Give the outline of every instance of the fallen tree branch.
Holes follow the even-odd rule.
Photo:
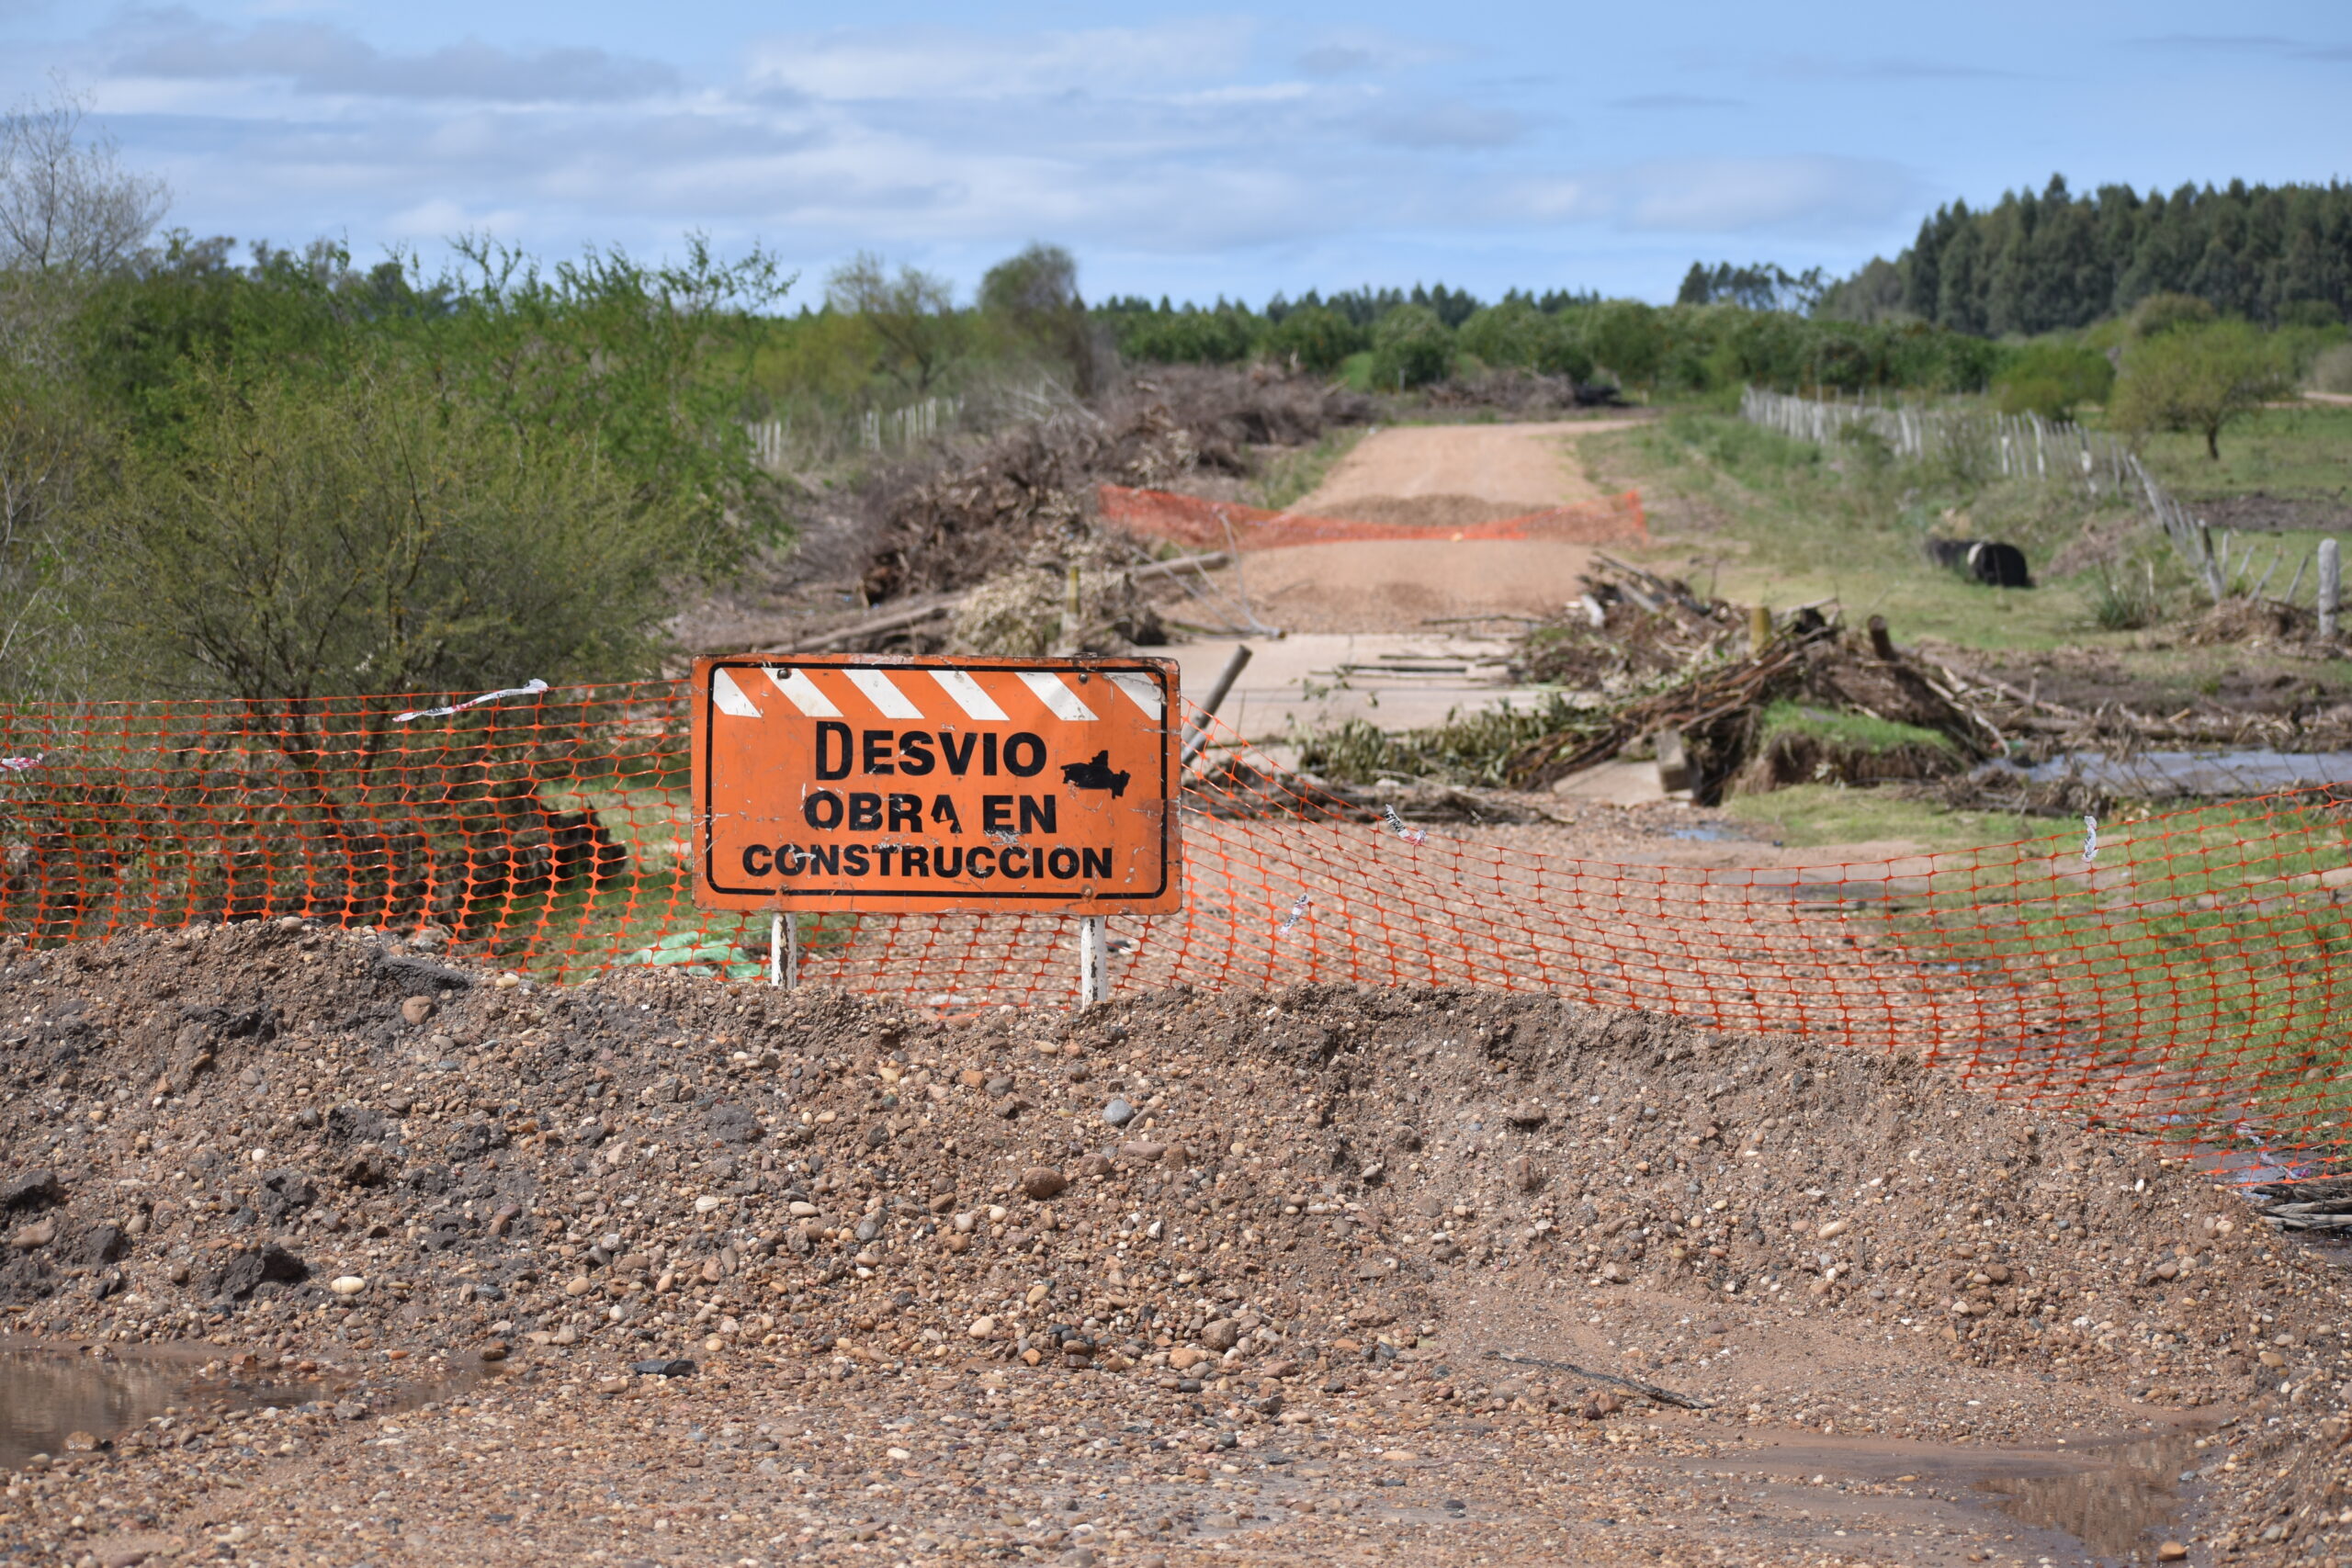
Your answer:
[[[1565,1362],[1493,1349],[1487,1352],[1488,1358],[1512,1364],[1533,1366],[1564,1372],[1627,1389],[1662,1404],[1694,1410],[1713,1408],[1712,1403],[1657,1386]]]

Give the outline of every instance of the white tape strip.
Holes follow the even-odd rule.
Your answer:
[[[1009,716],[967,672],[960,671],[932,671],[933,678],[948,696],[972,719],[986,722],[1003,722]]]
[[[2083,818],[2086,833],[2086,838],[2082,854],[2083,863],[2087,866],[2093,864],[2099,846],[2098,819],[2095,815],[2086,814]]]
[[[1107,678],[1154,722],[1162,717],[1163,706],[1159,683],[1148,677],[1132,672],[1111,672]]]
[[[394,716],[392,722],[404,723],[418,719],[453,716],[468,709],[511,696],[527,696],[542,694],[549,689],[545,680],[532,679],[523,686],[491,692],[456,705],[424,710],[413,710]]]
[[[24,771],[39,765],[43,760],[45,753],[26,757],[20,756],[0,757],[0,768],[11,771]]]
[[[1092,722],[1097,716],[1078,696],[1060,676],[1050,671],[1023,671],[1019,678],[1048,708],[1057,717],[1071,722]]]
[[[842,716],[840,708],[818,688],[806,671],[797,670],[780,671],[774,667],[764,667],[770,681],[786,698],[806,716],[822,718]]]
[[[712,697],[714,705],[721,714],[739,718],[759,718],[763,716],[758,707],[741,688],[728,671],[721,669],[713,672]]]
[[[846,674],[851,683],[874,705],[883,716],[896,720],[920,720],[925,716],[920,707],[912,701],[881,670],[847,670]]]

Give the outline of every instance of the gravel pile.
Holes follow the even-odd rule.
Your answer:
[[[1918,1064],[1519,997],[1307,988],[1275,996],[1159,993],[1078,1014],[1003,1010],[952,1021],[844,997],[636,973],[563,991],[445,963],[430,932],[410,942],[277,920],[41,952],[0,946],[0,1306],[6,1329],[132,1354],[141,1343],[209,1341],[230,1371],[317,1382],[311,1424],[381,1415],[396,1384],[487,1361],[587,1393],[728,1386],[793,1403],[876,1399],[900,1416],[1021,1395],[1147,1411],[1170,1485],[1218,1483],[1218,1443],[1284,1447],[1283,1464],[1333,1463],[1348,1450],[1348,1409],[1398,1387],[1437,1414],[1478,1413],[1583,1443],[1626,1422],[1913,1439],[2037,1442],[2093,1419],[2233,1424],[2233,1468],[2204,1478],[2190,1529],[2258,1557],[2324,1550],[2346,1505],[2344,1291],[2331,1254],[2280,1238],[2187,1167],[2068,1120],[1949,1089]],[[0,1546],[96,1540],[110,1517],[59,1472],[14,1482]],[[1163,1502],[1127,1522],[1129,1550],[1181,1548],[1206,1516]],[[1840,1389],[1808,1348],[1832,1333],[1884,1359],[1885,1375]],[[1023,1526],[999,1545],[1034,1556],[1049,1530]]]

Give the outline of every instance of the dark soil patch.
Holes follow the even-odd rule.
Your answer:
[[[2339,498],[2273,496],[2260,491],[2245,495],[2199,499],[2191,504],[2196,513],[2211,526],[2249,532],[2352,532],[2352,505]],[[2284,576],[2274,587],[2284,587]]]

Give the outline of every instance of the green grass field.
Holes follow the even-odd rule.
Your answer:
[[[1697,586],[1736,601],[1784,607],[1836,599],[1850,624],[1883,614],[1898,643],[1930,638],[1964,648],[2031,653],[2071,647],[2108,653],[2189,694],[2247,662],[2243,647],[2197,648],[2133,629],[2105,629],[2097,619],[2102,576],[2138,586],[2153,578],[2163,618],[2179,623],[2203,611],[2203,598],[2165,541],[2133,513],[2021,480],[1972,488],[1920,466],[1890,464],[1866,449],[1814,446],[1712,411],[1682,410],[1635,428],[1585,436],[1577,447],[1591,479],[1606,490],[1637,488],[1649,497],[1660,542],[1650,558],[1690,570]],[[1924,557],[1925,541],[1933,534],[2009,540],[2026,550],[2039,586],[2030,591],[1992,590],[1931,566]],[[2269,592],[2281,592],[2319,540],[2317,534],[2238,535],[2232,565],[2250,583],[2272,567]],[[2297,661],[2297,675],[2352,688],[2352,663]],[[2306,572],[2297,599],[2309,606],[2314,573]],[[2074,548],[2087,536],[2099,549]]]
[[[2163,433],[2145,439],[2143,458],[2161,481],[2187,501],[2260,492],[2273,496],[2352,502],[2352,406],[2306,404],[2261,410],[2222,432],[2220,461],[2207,458],[2201,435]]]

